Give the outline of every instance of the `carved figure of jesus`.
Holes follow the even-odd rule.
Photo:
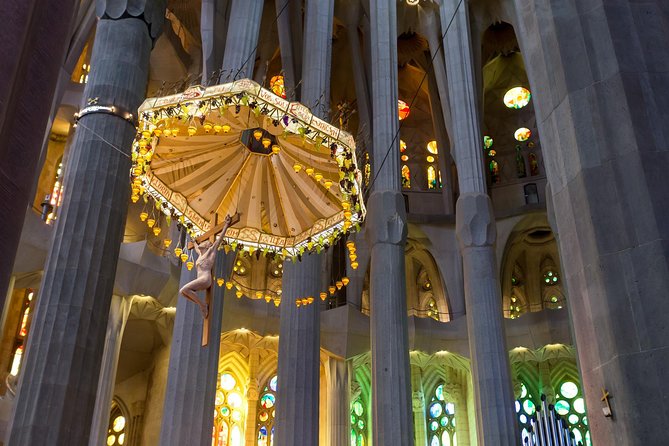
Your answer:
[[[217,249],[219,247],[228,228],[233,224],[232,218],[229,214],[225,219],[223,228],[212,244],[209,240],[205,240],[199,244],[194,240],[193,245],[198,257],[195,263],[197,274],[197,278],[183,286],[180,291],[182,295],[199,306],[203,318],[207,318],[209,309],[206,301],[200,299],[197,294],[198,291],[205,290],[211,287],[213,282],[212,275],[212,269],[215,262]]]

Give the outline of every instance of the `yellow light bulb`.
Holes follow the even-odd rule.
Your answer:
[[[335,285],[338,290],[342,288],[343,286],[343,282],[341,281],[336,281]]]
[[[309,304],[313,303],[315,299],[314,298],[313,296],[308,296],[307,299],[307,304]]]
[[[261,138],[263,134],[262,130],[258,129],[256,129],[255,131],[254,129],[253,135],[256,140],[256,141],[260,141]]]
[[[141,221],[146,221],[148,217],[148,213],[144,211],[145,212],[140,213],[140,215],[139,216]]]
[[[307,242],[307,248],[308,250],[312,250],[314,245],[315,244],[311,241]]]
[[[301,304],[301,300],[300,299],[296,299],[296,301],[295,302],[297,307],[299,308]]]
[[[272,145],[272,153],[274,154],[278,154],[280,151],[280,146],[275,144],[276,145]]]
[[[171,136],[172,132],[170,128],[164,130],[163,134],[167,137]]]
[[[329,293],[332,295],[334,295],[336,291],[336,287],[334,285],[330,285],[328,288]]]
[[[139,199],[139,195],[133,191],[133,195],[131,196],[131,200],[133,203],[137,203]]]
[[[349,257],[351,262],[355,261],[357,258],[357,254],[350,254],[350,256]]]
[[[345,220],[343,224],[344,230],[348,230],[351,226],[351,222],[349,220]]]
[[[321,173],[317,172],[314,175],[314,179],[319,182],[320,182],[320,181],[323,177],[323,175]]]
[[[350,240],[346,242],[346,247],[350,250],[355,250],[355,245],[354,241]]]
[[[208,133],[212,130],[213,126],[210,122],[205,122],[204,126],[203,127],[206,133]]]
[[[229,281],[225,283],[225,285],[228,290],[232,289],[233,285],[234,284],[230,281]]]
[[[174,250],[174,252],[177,257],[181,256],[182,252],[183,251],[181,247],[177,246]]]
[[[225,282],[223,278],[217,278],[216,282],[219,287],[222,287]]]
[[[215,132],[215,133],[219,133],[222,129],[222,126],[219,124],[217,124],[213,126],[213,128]]]
[[[342,202],[342,208],[345,210],[349,210],[350,208],[350,203],[346,201]]]
[[[153,232],[155,236],[158,236],[160,234],[161,230],[161,228],[157,226],[156,225],[153,229]]]
[[[271,139],[266,137],[262,138],[262,144],[265,149],[267,149],[271,144]]]
[[[193,269],[194,263],[192,261],[188,261],[186,264],[187,268],[189,271]]]
[[[190,136],[194,136],[196,134],[197,130],[195,126],[189,126],[188,129],[188,135]]]
[[[148,144],[148,140],[146,139],[140,139],[139,143],[139,147],[141,148],[145,148]]]
[[[324,182],[324,186],[326,189],[330,189],[331,185],[332,187],[333,182],[331,180],[327,180]]]
[[[240,290],[237,290],[236,293],[235,292],[237,298],[241,298],[243,294]]]
[[[346,286],[350,283],[350,279],[347,277],[346,276],[342,277],[342,281],[341,279],[343,285]]]
[[[172,135],[173,137],[177,137],[179,132],[179,129],[178,128],[174,128],[173,130],[172,128]]]
[[[352,263],[351,261],[351,266],[355,271],[358,267],[358,263],[357,261],[353,261]]]
[[[293,168],[296,173],[300,171],[302,168],[302,167],[299,163],[295,163],[293,166]]]
[[[222,129],[224,133],[226,133],[230,132],[231,128],[231,126],[227,124],[223,124],[225,125],[222,125]]]
[[[327,293],[325,292],[321,292],[320,295],[321,300],[324,301],[327,297]]]
[[[164,239],[163,242],[165,248],[169,248],[172,242],[172,240],[168,238],[166,239]]]
[[[350,210],[346,210],[345,209],[344,214],[345,219],[350,220],[352,216],[352,212]]]
[[[186,262],[188,259],[188,254],[186,252],[182,252],[182,255],[181,253],[180,258],[182,262]]]
[[[267,302],[265,303],[269,303],[272,299],[271,296],[267,295],[265,295],[264,300]]]
[[[309,167],[305,169],[305,172],[308,174],[306,175],[312,176],[314,172],[314,168]]]
[[[281,300],[279,298],[275,298],[274,301],[274,303],[275,307],[279,307]]]
[[[260,299],[264,296],[263,295],[262,291],[256,291],[256,298]]]
[[[152,228],[155,224],[155,220],[156,219],[150,218],[147,220],[147,224],[149,228]]]
[[[155,128],[153,131],[154,135],[157,137],[158,137],[163,133],[162,129],[158,128]]]

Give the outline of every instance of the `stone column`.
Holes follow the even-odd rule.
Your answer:
[[[373,443],[377,445],[398,444],[409,446],[414,444],[412,419],[405,274],[405,246],[407,233],[405,204],[400,189],[399,147],[397,102],[398,98],[397,57],[396,2],[384,0],[370,0],[370,11],[372,79],[373,191],[368,202],[368,214],[366,226],[366,235],[371,251],[370,286],[370,315],[372,370],[372,415]]]
[[[91,428],[91,433],[88,446],[98,446],[104,444],[106,440],[111,406],[121,345],[123,334],[133,301],[132,295],[128,297],[113,295],[111,304],[101,368],[97,391],[96,401]]]
[[[304,256],[298,263],[285,262],[282,289],[278,367],[278,397],[277,401],[276,446],[290,446],[297,444],[308,446],[317,446],[319,438],[320,345],[320,306],[319,293],[326,288],[323,282],[324,256],[315,253]],[[330,73],[334,0],[308,0],[306,5],[301,102],[311,108],[314,114],[326,120],[329,113]],[[313,295],[315,302],[305,307],[296,307],[295,298]]]
[[[222,72],[220,78],[222,82],[229,82],[234,80],[253,77],[256,50],[264,2],[263,0],[232,0],[232,4],[228,24],[228,29],[223,58]]]
[[[302,21],[301,0],[299,5],[295,0],[278,0],[275,2],[277,18],[277,29],[279,40],[283,75],[285,89],[289,100],[295,100],[295,86],[301,80],[296,78],[301,73],[302,31]]]
[[[205,346],[201,345],[203,322],[198,306],[179,295],[171,347],[168,374],[161,429],[160,444],[179,446],[187,444],[210,444],[212,435],[215,394],[217,385],[223,301],[235,295],[231,291],[214,283],[212,301],[209,311],[209,343]],[[213,276],[228,278],[231,272],[235,257],[235,253],[226,254],[219,250]],[[184,264],[182,268],[179,288],[195,278],[196,272],[195,267],[189,272]]]
[[[219,78],[212,78],[212,74],[221,68],[223,53],[226,43],[226,18],[229,8],[230,0],[203,0],[201,8],[200,30],[202,45],[202,82],[204,85],[215,84]]]
[[[351,444],[350,437],[350,380],[348,363],[343,359],[329,357],[325,369],[328,390],[327,399],[328,412],[327,413],[327,421],[329,432],[329,446],[348,446]]]
[[[456,205],[456,229],[463,261],[464,286],[469,344],[471,358],[478,440],[481,445],[516,445],[518,441],[510,372],[503,325],[502,299],[494,249],[496,238],[496,224],[490,200],[487,195],[482,157],[482,135],[480,127],[467,4],[462,2],[456,11],[456,2],[443,2],[440,8],[442,28],[446,28],[453,18],[451,26],[445,36],[444,45],[453,123],[452,139],[454,146],[461,194]]]
[[[0,58],[0,167],[0,219],[3,229],[0,233],[0,244],[3,248],[3,254],[0,258],[0,309],[3,306],[17,251],[25,214],[30,207],[33,198],[32,189],[37,173],[39,158],[57,84],[60,68],[70,41],[70,30],[78,2],[73,0],[27,0],[3,4],[3,25],[0,29],[0,38],[3,48]]]
[[[445,392],[453,398],[453,402],[455,406],[455,416],[456,424],[455,428],[457,441],[458,446],[469,446],[470,442],[467,404],[462,389],[462,385],[459,383],[450,383],[445,385]]]
[[[54,445],[87,444],[90,431],[118,256],[128,204],[129,192],[128,176],[131,146],[136,130],[132,122],[113,114],[92,113],[81,117],[65,170],[64,199],[56,226],[27,349],[19,392],[13,414],[8,442],[13,445],[49,444]],[[155,1],[126,10],[123,2],[100,2],[97,9],[102,18],[98,23],[88,84],[84,92],[84,100],[93,99],[100,105],[111,105],[134,114],[144,97],[148,74],[148,64],[152,41],[162,28],[165,2]]]
[[[665,170],[669,162],[669,131],[666,104],[669,99],[669,25],[667,2],[659,0],[641,2],[621,1],[566,2],[560,5],[542,0],[515,0],[516,29],[530,82],[558,231],[564,282],[569,292],[568,302],[588,412],[588,422],[593,444],[649,445],[666,443],[668,419],[666,384],[669,380],[669,339],[667,335],[669,274],[668,182]],[[613,418],[603,416],[602,387],[610,393]]]
[[[250,445],[256,444],[257,440],[256,435],[257,419],[257,407],[260,389],[259,383],[257,377],[257,372],[259,361],[258,350],[252,349],[249,355],[249,376],[246,395],[247,403],[246,425],[245,438],[245,444]]]

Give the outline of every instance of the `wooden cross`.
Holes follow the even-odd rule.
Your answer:
[[[604,389],[606,388],[602,388],[602,396],[601,401],[606,403],[606,407],[603,407],[602,409],[604,413],[605,417],[612,417],[612,411],[609,400],[609,396],[610,396],[609,392]]]

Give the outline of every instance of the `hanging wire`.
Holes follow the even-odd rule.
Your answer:
[[[128,158],[132,157],[126,153],[121,149],[112,143],[110,142],[101,135],[94,130],[84,124],[84,123],[80,121],[77,123],[77,127],[81,127],[91,132],[95,136],[111,147],[122,155]]]
[[[459,9],[463,2],[463,0],[459,0],[454,12],[444,32],[442,33],[439,45],[432,56],[419,85],[410,102],[409,107],[412,107],[420,91],[429,71],[432,67],[435,59],[441,49],[442,49],[444,40],[452,24]],[[381,171],[397,140],[404,122],[400,121],[398,128],[394,136],[378,169],[373,169],[376,171],[373,175],[366,192],[367,196],[368,196],[372,189],[378,173]]]

